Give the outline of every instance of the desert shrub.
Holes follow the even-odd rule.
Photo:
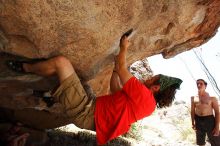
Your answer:
[[[141,122],[142,121],[138,121],[134,123],[131,125],[131,126],[130,130],[124,135],[123,136],[127,138],[132,138],[138,141],[139,141],[143,139],[142,136],[142,132],[143,126]]]

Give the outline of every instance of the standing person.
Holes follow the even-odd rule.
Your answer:
[[[217,97],[214,97],[210,96],[208,92],[206,92],[207,83],[206,81],[202,79],[198,79],[196,82],[198,90],[198,96],[192,96],[191,99],[191,113],[192,127],[196,132],[196,139],[197,145],[203,146],[205,145],[206,133],[212,146],[220,146],[220,142],[219,131],[219,111],[218,102],[216,98]]]
[[[81,128],[97,131],[97,141],[100,146],[111,140],[125,133],[129,130],[131,124],[139,120],[152,114],[156,107],[160,108],[170,106],[174,100],[174,96],[182,81],[180,79],[159,74],[150,78],[143,83],[134,77],[127,69],[126,56],[129,45],[129,41],[126,35],[123,35],[120,41],[120,51],[115,60],[115,67],[112,73],[110,84],[111,94],[98,97],[94,100],[92,100],[87,96],[71,63],[65,56],[58,56],[47,60],[32,64],[15,61],[9,61],[7,66],[16,71],[35,73],[39,75],[46,76],[56,74],[59,76],[60,85],[52,96],[54,99],[55,103],[59,103],[63,105],[63,112],[60,114],[51,114],[45,111],[37,111],[32,109],[20,110],[15,111],[14,116],[15,118],[23,123],[36,128],[41,129],[55,128],[61,126],[72,123]]]

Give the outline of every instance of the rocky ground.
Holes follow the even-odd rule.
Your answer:
[[[180,104],[173,105],[172,107],[165,109],[158,110],[150,117],[145,118],[142,122],[144,126],[144,130],[142,131],[143,141],[142,140],[143,145],[156,146],[193,146],[195,141],[195,137],[194,132],[191,128],[191,123],[189,115],[190,115],[188,106],[184,103],[180,103]]]
[[[182,102],[175,102],[175,104],[169,108],[157,110],[150,116],[132,125],[131,131],[126,135],[120,137],[106,144],[106,146],[195,146],[195,134],[191,127],[190,111],[189,104]],[[96,146],[96,141],[95,132],[80,129],[76,127],[72,124],[53,130],[50,130],[45,132],[32,130],[30,134],[32,136],[29,140],[35,146]],[[208,142],[205,146],[211,146]]]
[[[133,137],[129,138],[121,137],[107,144],[107,146],[117,146],[121,145],[126,146],[195,146],[195,134],[191,127],[190,111],[189,104],[182,102],[176,102],[172,107],[155,111],[153,115],[142,120],[137,122],[134,127],[132,125],[132,131],[130,135],[125,137]],[[62,127],[58,130],[65,131],[74,132],[78,131],[78,134],[72,137],[71,135],[67,136],[55,135],[58,133],[50,133],[51,141],[52,145],[60,146],[62,143],[59,142],[61,139],[64,140],[70,144],[72,140],[74,146],[75,145],[85,146],[90,145],[95,145],[95,137],[94,133],[89,132],[78,129],[73,125],[67,125],[69,126]],[[206,142],[206,146],[210,146],[210,144]],[[77,144],[73,142],[77,140]],[[65,134],[68,135],[68,133]]]
[[[144,119],[144,120],[140,121],[142,125],[143,128],[140,141],[139,142],[138,140],[136,145],[143,146],[195,146],[195,134],[191,127],[190,108],[189,104],[187,104],[184,102],[175,102],[175,104],[169,108],[158,110],[151,116]],[[210,146],[209,142],[208,144],[207,142],[206,146]]]

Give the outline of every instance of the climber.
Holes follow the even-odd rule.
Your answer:
[[[26,73],[34,73],[39,75],[46,76],[57,74],[60,82],[60,85],[52,95],[55,103],[61,103],[63,108],[61,113],[52,114],[47,111],[38,111],[34,109],[22,109],[14,111],[12,115],[17,120],[27,125],[40,129],[47,129],[54,128],[72,123],[81,128],[97,131],[97,142],[99,146],[125,133],[129,130],[131,124],[139,120],[152,114],[156,107],[160,108],[170,106],[174,98],[176,91],[180,86],[182,80],[173,77],[169,77],[161,74],[154,76],[142,83],[131,74],[127,69],[126,58],[127,50],[129,46],[129,40],[127,35],[122,35],[120,42],[120,49],[119,53],[115,58],[115,66],[111,76],[110,87],[111,93],[108,95],[97,97],[96,99],[88,97],[70,61],[66,57],[62,56],[54,57],[45,61],[41,61],[36,63],[31,63],[16,61],[8,61],[8,67],[15,71]]]

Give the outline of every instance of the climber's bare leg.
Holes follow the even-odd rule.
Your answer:
[[[48,76],[52,75],[57,74],[59,78],[60,83],[61,82],[71,75],[74,71],[73,67],[71,63],[66,57],[62,56],[58,56],[53,58],[52,58],[45,61],[41,61],[33,64],[24,63],[23,66],[24,70],[27,72],[34,73],[43,76]]]

